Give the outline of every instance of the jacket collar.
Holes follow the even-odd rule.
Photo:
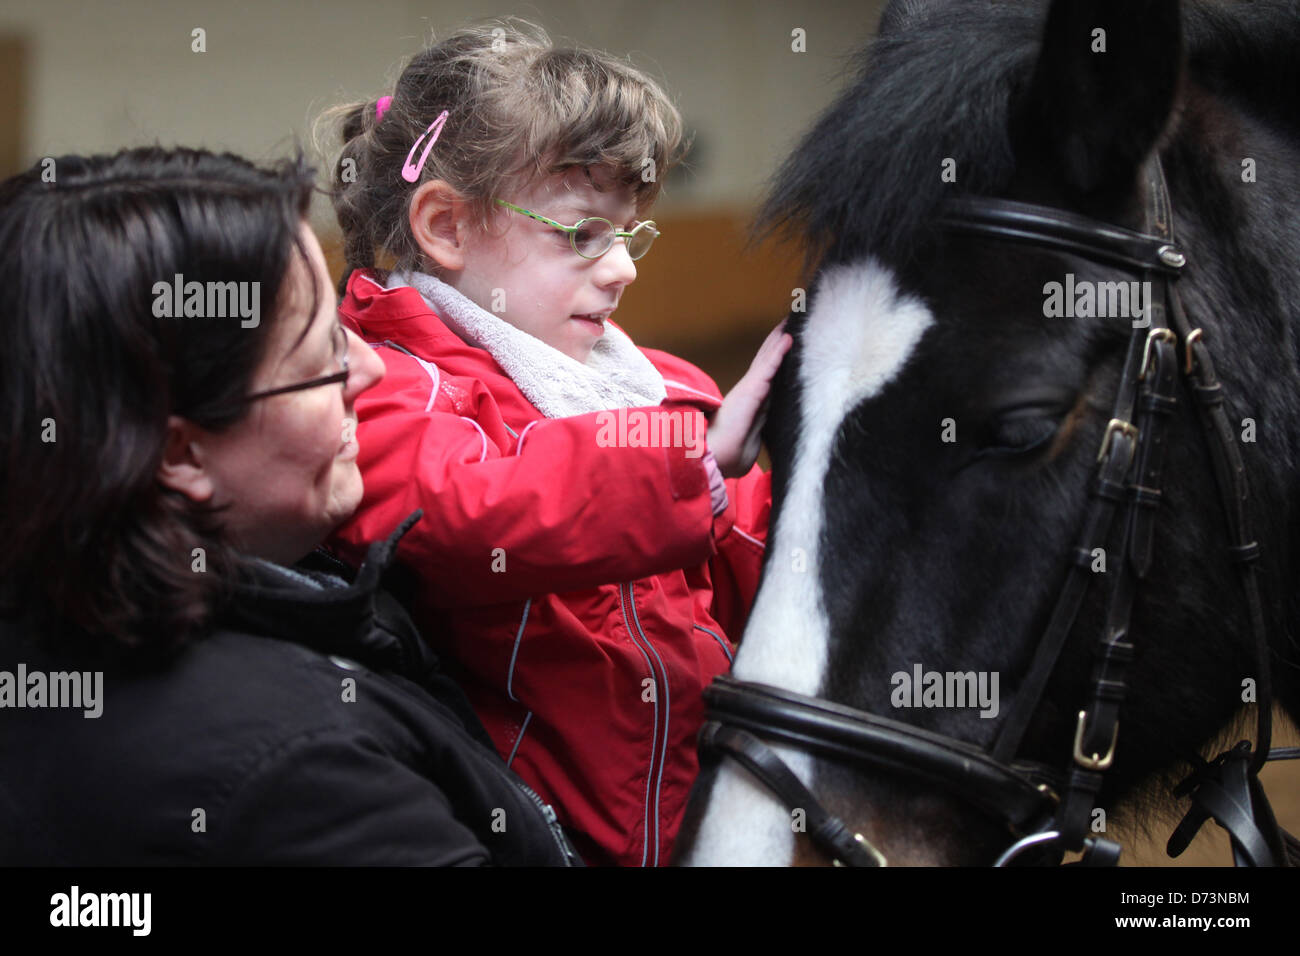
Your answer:
[[[368,270],[355,270],[347,282],[346,294],[339,306],[340,313],[354,324],[360,335],[371,344],[390,339],[427,358],[449,352],[483,352],[466,343],[433,314],[420,293],[411,287],[384,288],[381,275]]]
[[[514,326],[499,316],[488,312],[453,287],[430,275],[414,271],[389,274],[387,288],[413,287],[443,323],[464,340],[488,352],[530,402],[548,418],[564,418],[602,410],[659,405],[667,394],[659,371],[622,330],[610,322],[603,335],[596,340],[586,361],[580,362]]]
[[[228,602],[217,619],[220,625],[299,643],[328,654],[345,657],[379,669],[394,670],[418,680],[439,667],[436,660],[397,601],[379,585],[393,561],[399,541],[421,517],[419,509],[406,518],[386,540],[372,543],[360,568],[353,575],[350,568],[321,550],[289,569],[264,560],[250,558],[241,563]]]
[[[346,295],[338,309],[347,322],[370,344],[375,345],[388,341],[426,361],[432,361],[455,374],[480,376],[487,370],[508,380],[514,388],[519,389],[504,368],[484,349],[468,344],[439,318],[416,289],[407,286],[385,287],[383,274],[359,269],[353,271],[347,282]],[[693,405],[710,416],[721,405],[721,396],[705,389],[717,389],[698,371],[671,356],[650,350],[649,354],[657,368],[666,360],[670,369],[659,368],[667,400]]]

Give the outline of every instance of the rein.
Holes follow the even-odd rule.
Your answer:
[[[887,768],[939,785],[1007,826],[1015,839],[993,865],[1004,866],[1031,850],[1060,860],[1066,851],[1083,851],[1083,865],[1115,865],[1121,852],[1118,843],[1088,833],[1092,810],[1115,754],[1128,667],[1135,654],[1129,622],[1135,596],[1151,565],[1169,422],[1177,407],[1180,371],[1196,404],[1229,532],[1228,553],[1237,569],[1249,615],[1257,675],[1256,741],[1242,741],[1209,763],[1196,756],[1196,769],[1174,792],[1191,798],[1191,809],[1168,842],[1171,857],[1180,853],[1210,817],[1229,832],[1236,865],[1289,865],[1300,857],[1300,843],[1279,828],[1257,777],[1266,760],[1300,758],[1300,747],[1270,751],[1272,696],[1267,635],[1257,572],[1260,547],[1251,531],[1246,471],[1224,405],[1224,395],[1201,330],[1190,326],[1175,285],[1188,260],[1173,238],[1171,205],[1160,161],[1154,156],[1142,171],[1149,204],[1142,233],[1064,211],[1007,200],[969,197],[949,202],[940,223],[948,231],[1052,248],[1125,269],[1152,283],[1145,325],[1133,329],[1109,423],[1104,431],[1082,531],[1045,632],[990,751],[951,737],[814,697],[723,676],[704,691],[710,717],[700,731],[700,754],[724,755],[738,761],[788,807],[806,812],[807,834],[837,865],[884,866],[884,854],[823,807],[764,741],[772,741],[866,769]],[[1103,632],[1096,644],[1087,697],[1078,711],[1072,753],[1064,770],[1015,758],[1094,576],[1090,569],[1094,549],[1105,548],[1117,528],[1120,542]]]

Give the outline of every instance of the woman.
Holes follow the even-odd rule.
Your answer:
[[[384,373],[373,352],[340,326],[321,249],[305,222],[313,179],[300,162],[262,170],[234,156],[153,148],[94,158],[60,157],[0,184],[0,270],[7,293],[0,315],[7,344],[0,356],[0,529],[7,546],[0,561],[0,864],[355,863],[398,864],[563,864],[573,859],[549,809],[504,767],[459,691],[443,674],[399,605],[378,586],[397,543],[419,513],[373,547],[356,575],[311,549],[361,501],[352,403]]]

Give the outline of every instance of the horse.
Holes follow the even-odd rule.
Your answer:
[[[1295,567],[1300,528],[1300,151],[1294,95],[1300,87],[1300,5],[1273,0],[1234,5],[1151,0],[947,3],[894,0],[851,81],[780,168],[759,220],[763,232],[792,235],[809,251],[807,305],[787,317],[795,342],[774,382],[765,436],[772,462],[773,512],[763,573],[731,675],[709,688],[699,776],[682,831],[677,861],[697,865],[918,865],[1059,864],[1074,850],[1090,863],[1115,863],[1120,847],[1105,836],[1115,817],[1188,813],[1169,844],[1176,853],[1210,817],[1229,830],[1238,863],[1287,863],[1296,845],[1278,829],[1255,776],[1268,754],[1272,703],[1300,718]],[[1212,760],[1200,751],[1218,737],[1250,736]]]

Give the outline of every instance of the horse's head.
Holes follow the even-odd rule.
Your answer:
[[[1051,244],[1010,241],[944,226],[956,197],[1002,197],[1151,233],[1150,156],[1162,157],[1179,245],[1190,260],[1178,282],[1182,300],[1213,354],[1253,496],[1247,510],[1263,552],[1261,581],[1270,633],[1285,636],[1294,614],[1294,588],[1282,586],[1296,532],[1297,392],[1297,139],[1293,99],[1300,53],[1294,7],[1188,8],[1162,1],[1083,4],[1062,0],[1043,10],[1031,4],[893,5],[859,75],[784,166],[766,211],[769,224],[794,227],[819,258],[806,309],[790,313],[795,344],[777,380],[767,435],[774,466],[775,507],[764,574],[733,676],[817,697],[991,750],[1023,690],[1068,579],[1081,563],[1090,577],[1011,755],[1068,772],[1097,654],[1123,569],[1134,586],[1126,629],[1134,649],[1119,715],[1118,745],[1097,805],[1108,806],[1186,758],[1236,719],[1261,673],[1204,434],[1185,386],[1162,428],[1163,494],[1137,503],[1126,486],[1111,531],[1080,555],[1102,445],[1134,339],[1161,278]],[[785,738],[771,744],[814,795],[896,863],[987,863],[1013,840],[1006,822],[963,790],[961,773],[922,775],[906,756],[863,766]],[[809,823],[732,759],[705,768],[688,823],[689,863],[778,863],[821,858],[799,834]],[[1151,512],[1153,550],[1141,580],[1132,574],[1133,542],[1113,553],[1135,508]],[[1273,648],[1287,669],[1283,700],[1295,714],[1296,653]],[[1084,758],[1101,757],[1105,743],[1083,747]]]

